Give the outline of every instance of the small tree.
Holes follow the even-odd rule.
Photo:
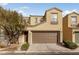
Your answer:
[[[1,29],[3,29],[5,34],[8,38],[9,41],[7,42],[11,43],[11,41],[14,42],[12,41],[16,42],[18,39],[20,35],[20,33],[21,35],[25,27],[25,21],[23,20],[23,16],[20,14],[19,14],[15,11],[6,10],[1,7],[0,8],[0,25]]]

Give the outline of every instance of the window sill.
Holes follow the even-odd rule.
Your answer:
[[[51,24],[55,24],[54,25],[59,23],[57,22],[51,22]]]

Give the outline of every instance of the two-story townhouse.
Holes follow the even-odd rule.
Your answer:
[[[73,12],[67,15],[63,18],[63,40],[68,40],[76,43],[79,44],[79,14],[75,12]]]
[[[46,10],[44,16],[31,15],[29,18],[29,23],[28,27],[25,28],[27,32],[26,34],[27,40],[29,44],[42,44],[46,43],[47,44],[60,43],[63,41],[62,38],[62,33],[63,35],[62,30],[62,10],[61,10],[57,8],[53,8]]]

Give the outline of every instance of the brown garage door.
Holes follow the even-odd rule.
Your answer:
[[[35,31],[37,32],[33,31],[32,34],[32,43],[56,43],[58,40],[58,32],[54,32],[46,31]]]

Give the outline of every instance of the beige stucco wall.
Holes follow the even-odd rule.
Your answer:
[[[68,19],[69,21],[68,16],[65,16],[63,19],[63,40],[68,40],[72,41],[72,29],[68,27]]]
[[[40,20],[44,17],[42,16],[30,16],[30,25],[36,25],[36,24],[40,23]],[[37,19],[37,23],[36,22],[36,17]]]
[[[77,16],[77,25],[79,22],[79,15],[75,13],[72,13],[68,15],[68,20],[69,18],[68,23],[68,27],[72,27],[71,24],[72,26],[71,17],[72,16]]]
[[[25,43],[25,35],[20,35],[18,41],[19,39],[19,43],[18,50],[21,50],[21,46]]]
[[[53,9],[51,10],[46,12],[46,17],[45,15],[46,19],[46,22],[43,23],[38,25],[39,26],[28,27],[27,30],[49,30],[47,31],[52,30],[57,30],[62,31],[62,12],[58,11],[60,10]],[[52,18],[51,14],[53,13],[57,13],[58,15],[58,24],[51,24],[51,16]],[[33,25],[35,21],[35,17],[31,17],[31,21]]]
[[[37,25],[39,26],[28,27],[27,30],[31,30],[40,31],[62,31],[62,29],[59,25],[55,25],[49,24],[46,22],[44,23]]]
[[[28,42],[31,46],[32,42],[32,33],[29,29],[28,34]]]
[[[61,25],[62,23],[62,12],[58,10],[54,9],[51,10],[47,11],[46,14],[46,20],[50,25],[52,14],[55,13],[59,15],[57,15],[58,17],[58,24],[55,25],[63,26]],[[61,23],[61,24],[60,25],[60,23]]]
[[[68,18],[70,19],[69,21],[68,19],[68,24],[69,22],[68,27],[72,28],[72,36],[72,41],[75,42],[75,31],[79,31],[79,28],[78,27],[74,28],[73,29],[71,25],[71,16],[77,16],[77,25],[79,22],[79,15],[75,13],[71,13]]]

